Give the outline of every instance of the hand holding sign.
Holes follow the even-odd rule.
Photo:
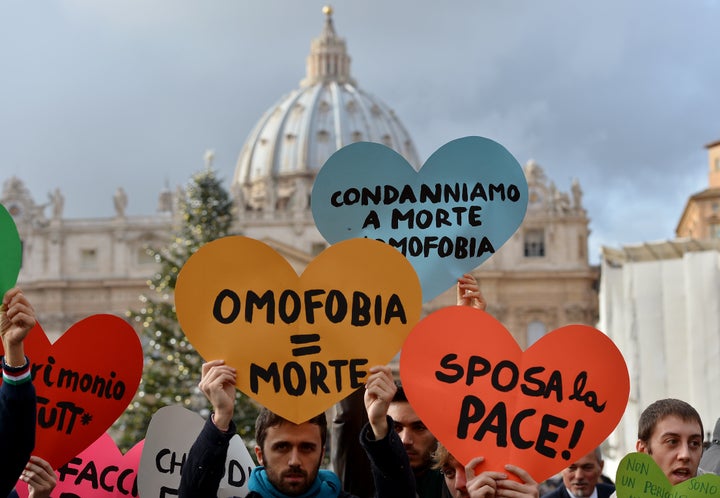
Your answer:
[[[630,453],[621,460],[618,466],[615,483],[618,498],[630,498],[644,496],[696,498],[707,498],[720,496],[720,476],[712,474],[706,474],[689,479],[674,486],[669,482],[666,476],[650,455],[643,453]]]
[[[453,306],[434,312],[418,323],[406,340],[401,353],[400,373],[407,397],[419,416],[456,459],[465,464],[477,456],[485,456],[484,462],[478,470],[502,471],[505,464],[512,464],[527,470],[538,483],[551,476],[601,443],[622,417],[629,395],[629,378],[623,357],[609,338],[593,328],[580,325],[570,325],[549,333],[524,352],[501,323],[485,312],[461,306]],[[581,343],[588,354],[568,353]]]
[[[206,360],[222,359],[237,370],[237,387],[272,411],[293,422],[301,423],[324,411],[362,385],[369,367],[390,361],[419,317],[421,305],[421,289],[413,268],[399,252],[374,240],[356,239],[333,245],[316,257],[299,278],[287,261],[264,243],[245,237],[235,236],[216,240],[205,245],[186,261],[177,279],[175,298],[178,319],[188,339]]]
[[[0,205],[0,253],[2,256],[0,259],[0,299],[11,288],[15,285],[20,270],[22,257],[22,249],[21,242],[17,228],[11,215],[1,203]]]
[[[177,495],[180,483],[182,467],[188,453],[202,429],[205,422],[199,415],[180,406],[167,406],[159,409],[153,416],[147,430],[144,449],[141,458],[138,479],[138,489],[142,498],[158,498]],[[225,466],[226,471],[221,481],[217,494],[217,498],[227,498],[235,496],[245,496],[249,491],[247,483],[251,469],[256,466],[240,436],[236,434],[230,441]]]
[[[105,432],[125,409],[136,392],[142,374],[143,358],[142,348],[136,332],[126,321],[116,316],[100,314],[88,317],[76,323],[52,345],[40,325],[36,325],[25,340],[25,353],[31,359],[38,404],[36,445],[34,453],[45,459],[56,469],[78,454]],[[108,361],[111,354],[115,361]]]
[[[430,157],[419,172],[415,171],[405,159],[388,147],[376,143],[360,142],[341,148],[328,159],[319,172],[314,183],[311,202],[314,219],[321,234],[331,243],[352,238],[364,237],[381,240],[400,250],[413,265],[421,281],[424,301],[429,301],[451,287],[458,277],[478,266],[492,255],[520,226],[527,208],[527,182],[520,164],[503,146],[489,139],[480,137],[465,137],[445,144]]]
[[[58,480],[57,474],[47,461],[35,455],[31,455],[20,477],[20,479],[15,485],[16,493],[23,498],[27,496],[32,492],[34,497],[49,497],[51,492],[56,488]],[[13,497],[16,495],[8,495]]]

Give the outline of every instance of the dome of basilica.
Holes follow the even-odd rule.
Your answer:
[[[359,141],[379,142],[390,147],[402,155],[417,169],[420,164],[415,147],[408,133],[392,109],[372,95],[360,89],[350,74],[350,60],[344,39],[337,36],[333,25],[331,8],[325,7],[325,24],[321,35],[312,41],[306,65],[307,73],[297,89],[282,98],[263,115],[250,134],[240,153],[231,187],[241,211],[299,211],[308,209],[312,183],[318,171],[329,157],[341,147]]]

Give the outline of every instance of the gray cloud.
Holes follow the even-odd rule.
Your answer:
[[[671,0],[580,2],[566,0],[498,2],[462,0],[451,2],[367,0],[334,4],[336,31],[348,41],[353,73],[361,87],[392,106],[410,131],[423,159],[447,141],[466,135],[485,135],[505,145],[523,163],[534,157],[561,189],[567,190],[573,178],[580,179],[592,222],[591,255],[596,258],[599,246],[671,238],[687,197],[706,186],[706,143],[720,138],[718,85],[720,74],[715,55],[720,39],[716,24],[720,8],[715,1],[680,2]],[[229,183],[243,141],[263,112],[299,84],[311,39],[319,34],[323,21],[320,1],[249,2],[172,0],[131,1],[51,0],[42,9],[24,2],[5,2],[0,8],[0,56],[5,74],[0,78],[2,177],[18,175],[40,202],[57,186],[66,194],[66,215],[78,218],[111,214],[113,190],[122,185],[129,194],[129,214],[152,214],[160,188],[184,183],[202,164],[204,149],[216,150],[216,166]]]

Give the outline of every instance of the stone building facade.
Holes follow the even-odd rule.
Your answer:
[[[677,238],[712,239],[720,239],[720,141],[716,141],[707,145],[708,155],[708,187],[700,192],[696,193],[689,197],[676,229]]]
[[[391,108],[359,87],[350,74],[350,60],[344,40],[336,34],[331,13],[328,9],[322,34],[312,42],[306,74],[299,87],[282,98],[262,116],[242,147],[230,188],[236,207],[235,232],[264,241],[281,253],[299,272],[327,245],[313,223],[309,202],[314,177],[327,158],[338,148],[360,140],[384,143],[399,152],[417,169],[421,164],[410,136]],[[44,329],[54,335],[60,334],[76,321],[92,313],[122,314],[141,305],[137,297],[147,290],[147,282],[157,267],[144,248],[161,246],[169,239],[177,223],[173,191],[159,192],[158,212],[145,216],[127,216],[125,210],[128,200],[120,188],[113,199],[116,213],[112,218],[64,219],[62,192],[50,192],[47,203],[37,203],[20,178],[5,178],[0,199],[14,217],[24,244],[23,266],[18,280],[34,303]],[[522,226],[499,251],[475,271],[489,304],[489,311],[504,323],[524,348],[545,333],[569,323],[596,324],[598,311],[597,298],[598,268],[589,265],[588,252],[589,219],[582,203],[582,189],[576,181],[567,193],[557,188],[538,164],[531,160],[524,167],[529,186],[528,212]],[[456,301],[452,289],[424,306],[426,313]]]
[[[602,248],[599,327],[615,342],[626,360],[631,380],[630,398],[623,419],[609,439],[609,456],[617,460],[636,447],[638,417],[647,406],[658,399],[675,398],[685,400],[697,409],[703,421],[708,438],[720,412],[720,397],[715,395],[720,376],[720,141],[706,145],[709,153],[708,188],[689,197],[677,226],[676,239]]]

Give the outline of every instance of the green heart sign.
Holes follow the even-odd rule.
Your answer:
[[[0,298],[4,297],[5,292],[15,286],[21,265],[22,253],[21,242],[17,228],[12,217],[5,207],[0,204],[0,254],[2,254],[0,261]]]
[[[670,483],[663,472],[654,461],[650,455],[643,453],[630,453],[621,460],[618,467],[615,484],[618,498],[639,498],[650,497],[673,498],[707,498],[720,496],[720,476],[712,474],[705,474],[685,481],[674,486]]]

